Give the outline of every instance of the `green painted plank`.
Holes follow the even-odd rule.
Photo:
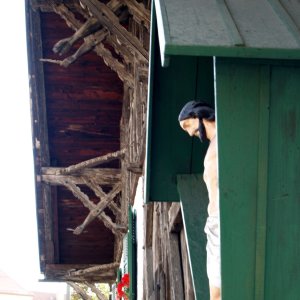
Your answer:
[[[255,300],[265,300],[265,267],[266,245],[266,226],[267,198],[268,176],[268,150],[269,118],[269,110],[270,88],[270,66],[266,65],[267,66],[260,66],[260,82],[259,111],[258,143],[258,173],[257,177],[258,182],[257,191],[257,209],[256,232],[256,250],[255,257],[256,255],[255,276]]]
[[[256,48],[234,47],[208,46],[200,46],[197,44],[184,45],[179,43],[173,43],[171,44],[166,44],[165,49],[164,55],[171,57],[175,55],[201,56],[216,56],[223,57],[246,58],[250,58],[273,59],[300,59],[300,52],[298,48],[294,49],[286,49],[282,48],[278,49],[268,48]]]
[[[221,228],[221,246],[222,292],[222,300],[242,299],[247,300],[254,299],[255,295],[256,250],[257,218],[258,166],[259,155],[264,156],[259,152],[260,146],[260,107],[268,104],[261,101],[267,101],[261,95],[261,67],[256,65],[237,63],[233,60],[227,59],[221,60],[216,58],[217,113],[219,169],[220,206]],[[260,197],[264,197],[262,191]],[[265,220],[261,220],[262,225]]]
[[[300,265],[299,261],[300,251],[300,184],[299,186],[300,167],[300,67],[284,66],[274,66],[272,69],[272,74],[270,108],[270,116],[269,167],[268,171],[270,183],[268,189],[269,198],[267,216],[268,220],[267,243],[266,276],[266,299],[281,299],[298,300],[300,293]]]
[[[178,191],[180,195],[181,207],[183,218],[190,264],[196,298],[198,300],[209,300],[209,292],[206,268],[206,236],[204,232],[205,222],[206,224],[208,199],[207,190],[203,179],[203,175],[193,174],[189,175],[177,175],[178,187]]]

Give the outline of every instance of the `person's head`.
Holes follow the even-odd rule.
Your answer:
[[[178,120],[182,129],[187,132],[191,136],[195,136],[199,137],[202,142],[207,138],[206,135],[205,127],[203,123],[203,119],[210,122],[215,122],[215,112],[212,106],[204,102],[198,101],[190,101],[185,104],[180,113],[178,117]]]

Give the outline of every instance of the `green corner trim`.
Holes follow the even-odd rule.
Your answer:
[[[206,269],[206,236],[204,232],[204,229],[207,217],[207,212],[208,198],[206,186],[203,180],[203,175],[198,174],[177,175],[177,183],[178,191],[180,195],[181,207],[187,244],[190,265],[193,282],[195,296],[197,300],[208,300],[209,296],[208,281]]]

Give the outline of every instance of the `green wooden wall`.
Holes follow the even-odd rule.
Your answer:
[[[177,174],[192,173],[203,173],[203,158],[208,144],[202,144],[195,138],[190,138],[180,127],[178,121],[178,115],[184,104],[188,101],[196,99],[203,99],[210,103],[214,103],[213,68],[213,62],[212,58],[202,57],[194,57],[180,56],[170,60],[170,64],[167,68],[163,68],[161,64],[157,42],[152,55],[152,64],[150,72],[153,80],[148,88],[151,90],[151,96],[148,100],[148,124],[146,182],[146,202],[153,201],[179,201],[179,197],[177,191],[176,181]],[[152,41],[156,41],[155,36]]]
[[[300,185],[298,184],[300,176],[300,62],[269,61],[226,59],[216,59],[218,148],[219,152],[219,173],[221,224],[222,266],[222,300],[246,299],[300,299],[300,265],[299,261],[300,247]]]
[[[196,300],[209,300],[209,288],[206,267],[206,242],[207,240],[204,231],[207,215],[208,195],[206,186],[203,180],[203,174],[185,174],[177,176],[178,184],[178,190],[181,202],[181,210],[183,218],[185,234],[187,242],[188,253],[191,272],[193,281],[194,293],[196,296]]]

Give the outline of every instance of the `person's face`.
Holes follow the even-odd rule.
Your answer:
[[[197,118],[190,118],[179,122],[182,129],[188,133],[191,137],[194,136],[200,137],[199,128],[199,119]]]

